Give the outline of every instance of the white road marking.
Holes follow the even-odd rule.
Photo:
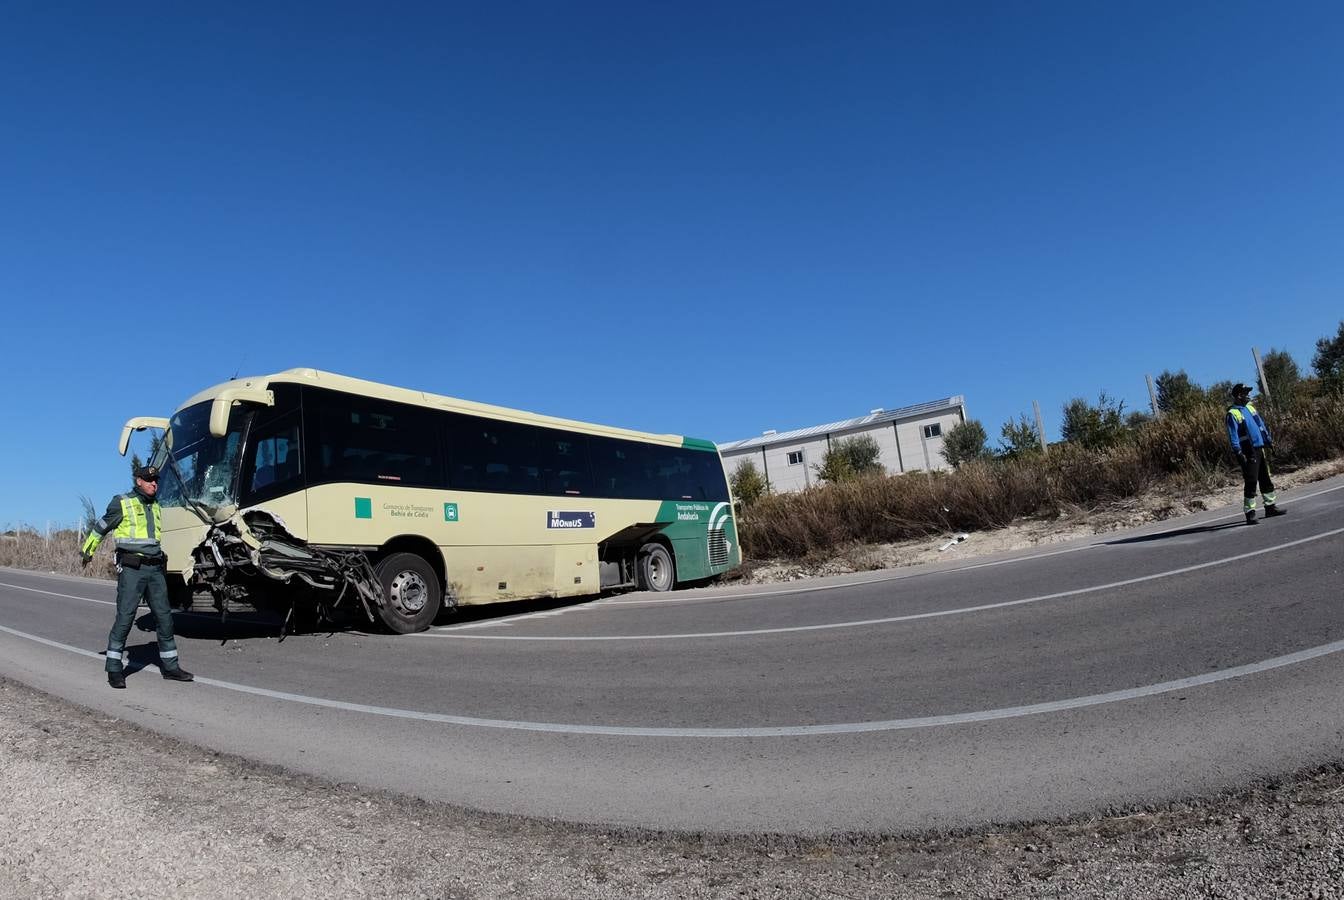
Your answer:
[[[847,723],[726,728],[673,728],[615,725],[591,725],[480,718],[354,703],[267,689],[196,676],[197,684],[299,704],[386,717],[453,725],[536,732],[627,737],[736,739],[868,733],[968,724],[1050,713],[1127,701],[1207,685],[1302,663],[1344,650],[1344,641],[1338,641],[1289,654],[1209,673],[1127,689],[1020,706],[930,716]],[[101,658],[97,653],[2,626],[0,632],[94,659]]]
[[[22,585],[0,582],[0,587],[22,590],[45,595],[80,600],[93,603],[116,606],[116,600],[105,600],[42,590]],[[199,617],[215,617],[215,613],[198,612],[182,610],[176,610],[176,615]],[[231,615],[229,620],[257,624],[268,624],[264,621],[237,615]],[[136,608],[148,608],[147,603],[141,601]]]
[[[971,613],[1022,605],[1086,594],[1170,577],[1242,560],[1335,536],[1344,533],[1344,527],[1311,536],[1232,556],[1166,571],[1108,583],[1014,600],[914,614],[810,625],[728,631],[666,634],[549,636],[464,634],[440,631],[423,633],[418,636],[448,639],[516,641],[580,642],[601,641],[639,641],[734,637],[841,629],[895,623]]]
[[[38,589],[22,585],[7,583],[0,583],[0,587],[12,588],[46,595],[78,600],[82,600],[88,602],[116,606],[115,601],[98,599],[43,590]]]
[[[508,626],[514,623],[535,618],[549,618],[591,609],[601,601],[591,600],[569,606],[561,607],[550,610],[528,613],[521,613],[510,616],[494,619],[457,625],[434,626],[426,632],[419,634],[450,632],[493,627]]]

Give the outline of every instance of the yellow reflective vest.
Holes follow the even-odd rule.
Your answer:
[[[132,492],[114,497],[103,517],[97,521],[81,549],[83,554],[92,555],[108,532],[114,532],[117,549],[152,556],[161,554],[161,510],[158,503]]]

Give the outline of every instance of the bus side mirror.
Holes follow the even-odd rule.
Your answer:
[[[147,428],[155,428],[166,431],[171,423],[167,418],[147,417],[137,417],[128,420],[123,427],[119,441],[119,451],[122,456],[126,454],[132,432],[145,430]]]
[[[274,406],[274,395],[272,391],[241,387],[224,389],[212,402],[209,420],[209,427],[211,435],[217,438],[222,438],[227,434],[228,424],[231,408],[235,402],[251,402],[266,406]]]

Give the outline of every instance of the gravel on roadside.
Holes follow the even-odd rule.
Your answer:
[[[1054,823],[1003,824],[965,832],[912,835],[837,835],[814,839],[615,831],[488,815],[287,772],[180,742],[57,699],[11,680],[0,679],[0,790],[8,801],[0,852],[0,896],[17,898],[120,897],[250,898],[274,896],[476,898],[701,898],[1078,897],[1334,898],[1344,896],[1344,747],[1339,761],[1221,796],[1103,813]]]

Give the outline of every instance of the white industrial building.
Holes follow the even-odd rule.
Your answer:
[[[889,474],[951,468],[942,455],[943,437],[952,426],[966,421],[964,396],[958,395],[892,410],[876,409],[862,417],[785,432],[767,431],[760,436],[718,445],[726,468],[731,475],[744,460],[752,460],[775,492],[798,491],[817,483],[819,479],[813,466],[820,467],[833,441],[867,434],[875,439],[880,450],[878,460]]]

